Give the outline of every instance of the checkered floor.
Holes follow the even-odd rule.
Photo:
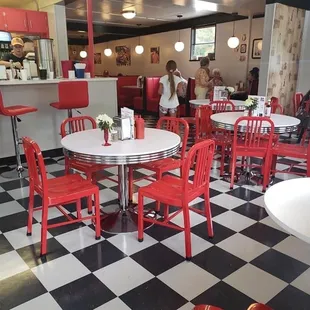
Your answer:
[[[138,310],[172,310],[176,309],[191,310],[196,304],[210,304],[230,310],[244,310],[255,301],[270,305],[274,310],[297,309],[310,309],[310,246],[283,231],[269,217],[264,208],[263,195],[259,186],[236,187],[229,191],[229,184],[219,177],[218,162],[214,161],[211,174],[210,193],[215,235],[212,240],[207,237],[206,221],[203,216],[191,212],[193,258],[191,262],[184,261],[184,237],[182,233],[165,228],[154,226],[146,230],[143,244],[137,241],[137,233],[113,235],[102,233],[103,238],[97,242],[94,237],[94,231],[91,223],[86,222],[81,225],[71,225],[50,230],[48,236],[48,249],[47,262],[43,262],[39,256],[40,244],[40,212],[34,213],[33,237],[26,237],[26,228],[29,184],[27,179],[10,181],[0,178],[0,309],[33,310],[37,309],[56,310],[88,309],[115,310],[131,309]],[[117,198],[117,190],[116,183],[107,180],[99,182],[101,205],[106,206]],[[48,176],[52,178],[63,174],[63,166],[56,164],[57,158],[46,158]],[[64,218],[57,210],[51,209],[49,213],[49,223],[56,223]],[[199,198],[191,203],[198,207],[203,207],[203,199]],[[279,182],[288,175],[278,173],[275,182]],[[137,170],[135,178],[148,173],[144,170]],[[173,222],[182,226],[182,217],[176,217]],[[68,213],[74,212],[74,206],[69,204],[66,208]],[[108,169],[106,173],[111,176],[115,176],[115,169]],[[281,163],[278,168],[284,170],[289,167]],[[140,181],[136,187],[144,186],[148,182]],[[36,196],[35,205],[40,206],[40,198]]]

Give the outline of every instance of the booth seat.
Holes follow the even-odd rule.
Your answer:
[[[122,86],[130,86],[137,85],[137,80],[138,76],[120,76],[116,78],[118,78],[117,85],[118,108],[125,107],[133,108],[133,98],[135,97],[139,97],[140,95],[140,90],[138,89],[131,89],[129,88],[127,89]]]
[[[160,77],[145,77],[145,92],[146,108],[146,112],[154,113],[158,113],[159,109],[159,107],[160,95],[158,94]]]

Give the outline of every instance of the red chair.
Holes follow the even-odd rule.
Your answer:
[[[180,151],[180,158],[178,159],[170,157],[160,160],[154,161],[147,163],[129,166],[129,197],[132,201],[133,189],[133,182],[134,184],[133,175],[133,170],[143,168],[154,172],[154,176],[147,176],[142,178],[150,181],[157,180],[161,179],[163,174],[166,172],[177,169],[180,169],[180,173],[184,161],[186,153],[186,148],[188,139],[189,129],[188,123],[184,120],[179,118],[169,117],[161,117],[158,122],[156,128],[161,129],[167,130],[175,133],[179,135],[183,135],[182,141],[182,145]],[[141,180],[140,178],[134,182]],[[157,210],[159,212],[159,204]]]
[[[214,142],[211,140],[207,140],[200,143],[195,144],[189,151],[185,160],[183,163],[181,177],[166,175],[159,180],[147,186],[140,188],[138,192],[138,241],[142,243],[143,239],[144,222],[152,223],[185,232],[185,245],[186,259],[190,261],[192,257],[191,244],[190,210],[202,214],[204,213],[207,219],[208,237],[213,237],[212,217],[211,213],[209,197],[209,185],[210,173],[214,152]],[[144,197],[148,197],[155,200],[159,203],[165,204],[164,217],[159,220],[153,217],[147,217],[150,211],[144,210]],[[204,194],[205,206],[205,210],[202,211],[189,206],[189,202]],[[171,224],[171,220],[180,213],[183,213],[184,224],[184,228]],[[169,206],[179,207],[180,209],[176,212],[169,214]],[[189,181],[189,173],[192,168],[194,169],[193,182]]]
[[[294,113],[294,115],[296,115],[302,101],[304,96],[303,95],[301,92],[296,92],[293,99]]]
[[[234,128],[234,133],[232,149],[231,166],[231,179],[230,188],[233,189],[234,183],[234,177],[237,164],[237,156],[246,157],[257,157],[262,158],[264,162],[262,167],[263,181],[263,192],[265,191],[267,186],[269,182],[269,178],[271,165],[271,152],[273,140],[274,132],[274,125],[270,118],[266,117],[239,117],[235,123]],[[270,129],[267,134],[263,134],[263,123],[269,123]],[[240,136],[239,129],[240,127],[245,128],[244,132]],[[247,165],[243,162],[237,166],[242,166]]]
[[[145,93],[146,107],[146,111],[149,112],[154,113],[158,113],[159,107],[160,95],[158,94],[160,77],[145,77]]]
[[[34,141],[27,137],[23,137],[23,143],[24,149],[29,169],[29,199],[27,237],[32,234],[32,225],[33,211],[42,210],[41,235],[41,256],[45,255],[47,251],[47,230],[53,228],[88,220],[93,220],[96,228],[95,235],[97,240],[101,238],[99,199],[99,190],[97,186],[93,184],[88,180],[84,180],[79,174],[69,175],[51,179],[47,179],[43,156],[39,147]],[[48,208],[55,207],[69,220],[56,224],[48,224]],[[84,217],[81,216],[81,199],[84,197],[90,197],[87,203],[92,204],[92,196],[94,196],[94,204],[95,214],[90,216]],[[77,210],[77,219],[73,218],[62,209],[61,205],[67,204],[75,202]],[[34,196],[35,192],[42,197],[42,207],[34,208]]]
[[[71,159],[65,156],[65,173],[67,176],[70,172],[70,169],[74,169],[79,171],[85,173],[87,179],[91,181],[95,185],[99,180],[108,179],[114,182],[116,181],[111,178],[107,177],[99,172],[105,169],[113,167],[109,165],[96,164],[78,161],[78,160]],[[68,128],[71,128],[71,133],[83,131],[89,129],[95,129],[97,128],[95,120],[92,117],[86,116],[77,117],[69,118],[63,121],[61,125],[61,135],[63,139],[68,133]],[[88,211],[90,213],[93,211],[90,208]]]
[[[235,111],[235,106],[231,101],[227,100],[223,101],[210,101],[210,106],[211,106],[214,113],[220,113],[230,111]]]
[[[282,105],[279,103],[279,99],[276,97],[272,97],[271,100],[271,113],[276,114],[274,113],[282,114],[284,113]]]
[[[20,146],[20,141],[18,133],[17,122],[21,120],[19,120],[18,116],[38,111],[37,108],[29,106],[20,105],[10,106],[4,107],[2,95],[0,91],[0,115],[7,116],[11,118],[14,145],[15,147],[15,155],[17,164],[16,169],[10,170],[12,171],[5,172],[1,174],[4,178],[16,178],[24,176],[25,178],[26,174],[22,175],[22,174],[25,169],[22,165],[21,160],[20,149],[19,144]]]
[[[215,153],[221,155],[220,160],[220,174],[222,177],[224,173],[225,157],[226,155],[230,155],[230,151],[232,142],[232,137],[230,132],[225,130],[221,130],[217,128],[212,128],[211,115],[213,114],[212,109],[210,105],[204,105],[206,106],[201,106],[196,109],[196,114],[195,118],[196,122],[196,131],[195,142],[197,143],[206,139],[212,139],[215,143],[216,147],[219,146],[220,150],[215,149]]]
[[[88,81],[68,81],[64,82],[58,82],[58,93],[59,101],[50,104],[50,106],[60,110],[67,110],[68,114],[68,118],[72,118],[72,110],[75,109],[84,108],[88,107],[89,103],[88,86]]]
[[[299,175],[310,177],[310,142],[308,146],[292,144],[282,143],[276,143],[272,148],[271,152],[272,158],[272,165],[271,170],[273,178],[277,172],[282,173],[294,174]],[[289,165],[291,167],[284,171],[276,169],[277,159],[278,156],[285,157],[295,158],[307,160],[306,164],[305,163],[295,164],[290,161],[286,162],[281,161],[281,164]],[[304,168],[306,166],[306,170],[304,173],[294,172],[291,171],[293,167],[300,167]]]

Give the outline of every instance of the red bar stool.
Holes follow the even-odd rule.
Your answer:
[[[84,108],[88,107],[89,103],[88,88],[88,81],[69,81],[67,82],[59,82],[58,87],[58,95],[59,101],[50,104],[50,106],[59,110],[67,110],[67,114],[68,118],[72,118],[72,110],[75,109]],[[64,165],[64,157],[56,163]],[[72,132],[71,125],[69,122],[69,134],[73,133]],[[77,113],[81,114],[78,110]]]
[[[21,158],[19,145],[21,144],[21,140],[19,138],[17,125],[17,121],[21,122],[18,116],[26,114],[37,111],[37,108],[29,106],[18,105],[5,107],[3,103],[2,93],[0,91],[0,115],[7,116],[11,117],[12,130],[15,150],[16,162],[17,164],[16,169],[2,173],[2,177],[12,179],[16,178],[27,177],[28,175],[21,163]]]

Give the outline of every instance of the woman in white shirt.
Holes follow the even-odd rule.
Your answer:
[[[182,80],[178,76],[174,75],[175,70],[177,69],[177,65],[175,61],[169,60],[166,65],[167,75],[160,78],[159,91],[158,91],[161,96],[159,104],[159,113],[160,117],[168,115],[172,117],[175,117],[177,113],[177,109],[179,105],[178,96],[177,94],[180,89],[182,85],[181,84]]]

